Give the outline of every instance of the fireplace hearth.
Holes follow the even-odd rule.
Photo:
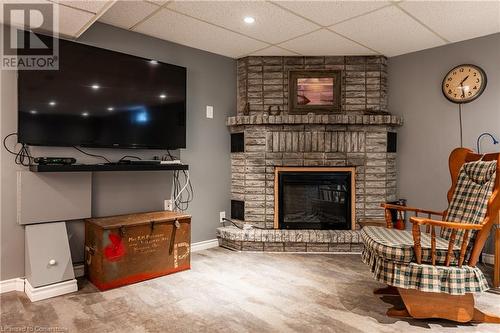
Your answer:
[[[348,230],[354,226],[354,210],[352,209],[354,198],[352,189],[354,184],[354,168],[303,168],[277,167],[275,177],[277,181],[275,189],[277,208],[277,228],[282,229]]]

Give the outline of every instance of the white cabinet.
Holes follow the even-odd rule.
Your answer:
[[[25,270],[26,278],[32,287],[39,287],[74,279],[74,273],[65,222],[35,224],[26,226],[25,235]]]

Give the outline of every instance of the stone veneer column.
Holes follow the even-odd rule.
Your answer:
[[[284,113],[288,113],[288,74],[290,70],[342,70],[342,81],[341,90],[342,94],[341,111],[351,114],[365,114],[369,112],[387,112],[387,59],[383,56],[334,56],[312,57],[270,57],[251,56],[238,59],[237,64],[238,87],[237,92],[237,114],[242,116],[245,103],[249,103],[251,116],[266,113],[270,105],[275,109],[278,105]]]
[[[379,207],[382,202],[396,199],[396,154],[387,152],[387,133],[395,131],[402,123],[402,119],[387,114],[387,59],[383,56],[357,56],[269,57],[251,56],[238,59],[237,66],[238,85],[237,106],[237,116],[228,118],[227,123],[232,133],[245,133],[244,153],[231,153],[232,173],[232,199],[245,201],[245,221],[262,226],[273,227],[274,213],[274,166],[356,166],[356,220],[367,218],[383,218],[383,210]],[[303,115],[288,113],[288,79],[290,70],[341,70],[341,109],[339,115],[326,112]],[[269,115],[268,109],[271,105],[275,111],[279,105],[282,112],[279,116]],[[242,115],[247,102],[249,106],[249,115]]]

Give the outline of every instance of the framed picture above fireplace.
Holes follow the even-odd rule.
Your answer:
[[[341,91],[341,71],[337,70],[326,71],[310,70],[306,71],[289,71],[289,106],[290,112],[299,113],[319,112],[323,111],[336,112],[340,111]]]

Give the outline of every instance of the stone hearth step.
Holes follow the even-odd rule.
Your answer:
[[[216,233],[220,246],[239,251],[292,252],[360,252],[363,246],[359,230],[292,230],[270,229],[254,229],[243,230],[230,225],[229,227],[218,227]]]

